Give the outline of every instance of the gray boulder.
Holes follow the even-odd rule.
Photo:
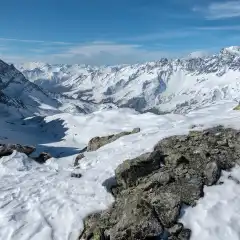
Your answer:
[[[36,150],[36,148],[32,146],[26,146],[18,144],[0,144],[0,157],[11,155],[13,152],[15,150],[19,152],[23,153],[29,156],[31,154]]]
[[[177,195],[171,192],[160,192],[155,196],[151,198],[150,202],[152,207],[154,208],[157,215],[164,227],[170,227],[174,225],[177,222],[180,211],[181,205],[180,196]]]
[[[101,147],[112,142],[113,142],[121,137],[128,135],[133,134],[140,132],[140,128],[134,128],[132,131],[128,132],[122,132],[120,133],[107,136],[99,137],[95,137],[90,140],[87,147],[87,151],[89,152],[91,151],[95,151]]]
[[[43,152],[41,153],[40,153],[38,157],[34,158],[34,160],[41,164],[45,163],[48,159],[52,158],[52,157],[49,153]]]
[[[205,179],[205,184],[208,186],[212,186],[210,185],[216,184],[216,183],[219,179],[221,175],[221,170],[217,163],[215,161],[208,163],[206,166],[204,173]]]
[[[162,155],[158,152],[153,152],[155,153],[150,153],[144,154],[132,160],[128,160],[124,161],[121,165],[119,165],[115,172],[117,183],[125,188],[127,188],[136,185],[137,181],[140,177],[146,176],[153,172],[154,171],[159,169],[162,161],[163,161]]]
[[[77,167],[79,165],[79,161],[85,157],[83,153],[80,153],[75,159],[74,163],[74,167]]]
[[[71,177],[76,178],[81,178],[82,176],[82,174],[80,173],[73,173],[75,172],[71,173]]]

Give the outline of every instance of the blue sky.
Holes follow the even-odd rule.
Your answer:
[[[2,1],[0,11],[1,30],[0,35],[0,58],[12,62],[41,61],[55,63],[83,63],[97,65],[140,62],[159,59],[163,57],[181,57],[193,52],[197,55],[219,51],[223,47],[234,45],[240,45],[240,0],[229,1],[223,0],[125,0],[118,1],[112,0],[22,0]]]

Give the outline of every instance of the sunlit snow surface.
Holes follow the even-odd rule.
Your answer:
[[[83,227],[83,218],[89,213],[107,208],[114,200],[110,193],[103,186],[106,180],[114,176],[114,171],[117,166],[126,159],[135,157],[145,152],[150,151],[157,142],[165,137],[177,134],[187,134],[191,125],[198,125],[197,129],[207,128],[220,124],[230,127],[240,128],[240,113],[231,109],[237,105],[228,101],[190,113],[184,116],[171,114],[162,116],[151,114],[138,114],[131,110],[124,109],[101,111],[85,116],[75,116],[68,114],[59,114],[47,117],[42,121],[38,119],[28,119],[24,122],[14,121],[14,124],[8,123],[10,119],[4,118],[0,119],[2,130],[0,134],[1,141],[37,145],[38,149],[43,150],[47,148],[52,155],[60,157],[51,159],[44,165],[39,165],[22,154],[14,152],[11,156],[0,158],[0,239],[9,240],[76,240]],[[206,195],[195,208],[187,208],[181,220],[194,231],[192,240],[239,239],[240,207],[240,190],[239,185],[223,176],[225,184],[205,189]],[[126,130],[130,130],[135,127],[141,127],[140,133],[123,137],[112,143],[100,148],[97,152],[86,153],[80,164],[80,171],[83,176],[79,179],[70,177],[73,162],[80,149],[85,147],[88,141],[95,136],[101,136]],[[236,177],[240,179],[240,170],[237,168],[233,170]]]
[[[218,185],[210,187],[204,187],[205,197],[199,200],[197,206],[193,208],[189,208],[183,216],[181,222],[187,227],[193,230],[191,239],[196,240],[236,240],[240,239],[240,171],[240,167],[236,167],[230,172],[224,172],[222,178],[219,180],[225,183],[222,185]],[[228,179],[229,174],[233,178]]]

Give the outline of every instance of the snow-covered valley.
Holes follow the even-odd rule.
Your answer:
[[[36,149],[35,156],[42,152],[49,152],[52,157],[44,164],[39,164],[24,154],[14,151],[11,155],[0,158],[0,239],[11,240],[77,240],[84,227],[83,220],[88,214],[106,209],[114,202],[114,198],[105,185],[106,181],[114,177],[116,167],[127,159],[132,159],[152,150],[156,143],[168,136],[187,134],[191,130],[201,130],[219,125],[240,130],[240,112],[233,110],[240,98],[239,88],[240,80],[240,50],[235,48],[223,49],[218,55],[202,59],[168,60],[130,66],[105,67],[101,68],[75,65],[53,65],[38,63],[24,64],[16,66],[23,75],[13,67],[0,61],[0,124],[1,128],[0,143],[16,143],[24,145],[34,145]],[[224,184],[204,188],[205,196],[193,207],[186,208],[179,221],[192,230],[191,240],[215,240],[225,239],[240,240],[239,222],[240,218],[239,204],[240,200],[239,196],[240,186],[237,181],[231,181],[228,177],[232,172],[223,172],[221,180]],[[122,137],[92,152],[85,152],[78,168],[74,167],[74,160],[87,145],[90,139],[97,136],[105,136],[131,130],[139,127],[141,132]],[[234,167],[232,175],[240,182],[239,167]],[[71,177],[71,173],[76,171],[82,174],[80,179]],[[158,115],[150,112],[140,113],[154,108],[158,109]]]

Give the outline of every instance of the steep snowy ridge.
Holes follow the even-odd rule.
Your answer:
[[[31,114],[39,111],[42,107],[44,110],[44,106],[48,106],[48,108],[55,108],[59,105],[58,101],[54,99],[49,95],[42,89],[37,85],[31,82],[25,78],[23,74],[16,69],[13,65],[9,65],[4,62],[0,60],[0,98],[1,110],[5,109],[6,111],[10,107],[16,108],[19,112]]]
[[[12,65],[9,65],[4,62],[0,60],[0,96],[1,112],[11,112],[15,114],[20,112],[20,115],[29,116],[36,114],[46,115],[53,114],[61,112],[82,113],[84,114],[89,113],[101,108],[101,105],[97,105],[90,101],[78,100],[75,99],[71,96],[67,96],[50,92],[38,85],[30,81],[19,71]]]
[[[65,95],[76,99],[94,103],[109,103],[117,105],[119,107],[130,107],[139,111],[143,111],[155,108],[162,111],[186,112],[204,105],[208,105],[219,100],[238,100],[240,96],[238,91],[240,83],[240,47],[230,47],[221,50],[220,53],[209,57],[177,59],[173,60],[164,59],[154,62],[149,62],[142,64],[101,67],[94,67],[83,65],[46,64],[42,63],[27,63],[16,66],[26,77],[40,86],[52,92]]]

